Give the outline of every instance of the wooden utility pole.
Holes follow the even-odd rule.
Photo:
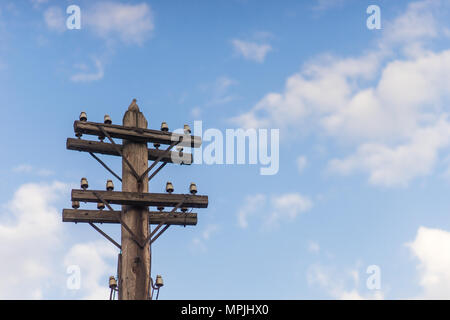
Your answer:
[[[148,241],[142,249],[134,240],[131,234],[122,226],[122,233],[121,237],[122,249],[121,274],[119,277],[120,281],[119,286],[122,290],[119,297],[124,300],[140,300],[147,299],[150,283],[150,253]],[[149,236],[149,223],[146,207],[125,205],[122,206],[123,214],[123,220],[129,227],[136,234],[138,238],[145,239]],[[148,168],[148,152],[146,143],[123,140],[123,158],[126,158],[140,176]],[[141,182],[137,180],[127,162],[122,159],[122,192],[136,192],[141,193],[148,192],[148,179],[147,174]],[[140,111],[134,99],[123,117],[123,126],[147,129],[147,121],[144,115]]]
[[[170,225],[180,225],[184,226],[197,224],[197,213],[187,212],[189,208],[207,208],[209,197],[197,195],[197,187],[193,182],[189,187],[190,194],[173,194],[174,187],[169,181],[166,186],[166,193],[149,193],[148,186],[150,180],[168,163],[191,165],[193,156],[180,151],[176,152],[170,150],[176,146],[200,147],[202,138],[190,135],[189,125],[184,126],[184,135],[169,132],[167,124],[161,125],[161,130],[147,129],[148,124],[134,98],[124,115],[122,125],[113,125],[109,116],[105,115],[104,123],[88,122],[86,112],[81,112],[79,121],[74,121],[74,130],[78,139],[67,138],[66,149],[87,152],[103,166],[111,174],[123,184],[120,192],[115,191],[112,181],[108,180],[105,190],[88,190],[87,178],[81,178],[81,190],[73,189],[71,195],[72,209],[63,209],[63,222],[87,223],[122,251],[118,256],[118,284],[114,277],[110,277],[111,299],[113,291],[118,291],[119,300],[139,300],[152,299],[152,290],[158,290],[163,284],[159,275],[154,285],[151,279],[151,245]],[[122,157],[122,177],[109,168],[95,153]],[[120,244],[100,229],[95,223],[113,223],[121,225],[121,240]],[[80,202],[97,203],[98,210],[90,210],[80,209]],[[101,142],[80,139],[84,134],[97,136]],[[158,149],[161,144],[170,145],[164,150]],[[150,233],[150,224],[157,224],[156,228]],[[122,144],[114,142],[113,138],[122,139]],[[114,209],[111,205],[121,205],[121,210]],[[156,148],[148,148],[148,143],[153,143]],[[173,209],[169,211],[163,211],[165,206]],[[148,166],[148,160],[153,161],[152,165]],[[153,206],[158,210],[149,210]],[[107,137],[110,143],[104,142]],[[103,211],[107,207],[109,211]]]

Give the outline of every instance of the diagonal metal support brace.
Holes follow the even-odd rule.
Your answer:
[[[161,164],[149,177],[148,181],[150,181],[164,166],[168,163],[166,162],[165,162]]]
[[[151,166],[149,166],[145,172],[139,177],[138,181],[142,181],[143,179],[148,173],[151,170],[156,166],[163,157],[167,156],[173,147],[178,144],[183,140],[181,139],[178,141],[173,141],[169,147],[165,150],[163,154],[162,154],[153,162]],[[163,168],[161,166],[158,171]]]
[[[146,239],[145,239],[143,244],[145,245],[156,233],[161,227],[162,225],[167,223],[167,220],[162,220],[158,225]],[[181,207],[184,202],[182,201],[181,201],[172,209],[170,213],[174,213],[179,207]],[[167,229],[166,227],[165,229]],[[159,235],[158,236],[159,238]]]
[[[161,221],[158,225],[148,237],[145,241],[146,242],[160,229],[163,224],[167,223],[167,220],[163,220],[165,221]],[[181,202],[177,204],[178,205],[174,207],[170,213],[174,213],[183,203],[184,202]]]
[[[117,247],[121,250],[121,245],[120,245],[113,239],[98,227],[92,223],[89,223],[92,227],[107,239],[111,242]]]
[[[131,230],[128,226],[122,219],[121,214],[117,214],[120,224],[129,232],[132,237],[133,240],[138,244],[141,249],[143,249],[146,243],[145,241],[143,245],[140,240]],[[105,206],[107,206],[109,210],[114,212],[114,210],[109,204],[109,203],[104,200],[98,193],[94,192],[93,194],[98,198],[98,200],[105,204]]]
[[[152,242],[155,242],[161,235],[163,233],[170,227],[170,224],[169,224],[165,226],[155,237],[151,239],[150,244],[150,245],[154,243]]]
[[[111,169],[99,158],[93,153],[91,152],[88,153],[95,159],[107,170],[121,182],[123,182],[122,181],[121,177],[117,174]]]
[[[98,126],[98,127],[102,132],[109,140],[115,149],[117,153],[119,153],[122,158],[130,169],[132,173],[139,182],[140,177],[134,168],[128,160],[123,154],[121,149],[119,148],[111,137],[102,126]]]

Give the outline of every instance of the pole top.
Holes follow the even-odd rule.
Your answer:
[[[135,99],[133,99],[129,107],[128,108],[129,111],[134,111],[137,112],[135,111],[139,112],[140,111],[138,105],[136,104],[137,100]]]

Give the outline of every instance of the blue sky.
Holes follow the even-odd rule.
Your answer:
[[[4,152],[0,162],[0,254],[6,259],[0,270],[6,277],[0,284],[0,298],[75,299],[108,299],[107,277],[115,274],[117,249],[87,225],[62,224],[61,209],[70,207],[70,188],[78,188],[80,177],[88,177],[92,189],[102,189],[110,174],[86,154],[65,150],[65,139],[74,136],[72,124],[82,110],[87,112],[89,121],[101,121],[107,112],[117,125],[134,97],[152,129],[165,120],[172,130],[201,119],[203,129],[265,128],[280,130],[278,173],[274,175],[260,175],[260,165],[167,165],[150,184],[150,191],[163,192],[166,181],[172,181],[176,192],[186,192],[190,182],[196,181],[200,193],[209,195],[209,209],[198,210],[199,220],[197,227],[171,227],[153,246],[152,275],[162,274],[165,282],[160,299],[369,299],[450,298],[450,202],[447,196],[450,185],[450,121],[447,117],[450,94],[449,2],[443,1],[365,1],[347,0],[275,1],[232,0],[200,1],[109,1],[1,0],[0,5],[0,89],[2,121],[0,143]],[[66,7],[75,4],[81,8],[81,30],[66,29]],[[374,3],[381,8],[381,29],[368,29],[366,8]],[[81,270],[81,287],[76,291],[66,287],[69,265],[78,265]],[[368,266],[379,266],[381,288],[371,289],[366,285]],[[121,166],[119,159],[102,156],[119,173]],[[119,240],[119,226],[101,226]]]

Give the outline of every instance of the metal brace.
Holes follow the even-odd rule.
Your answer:
[[[149,236],[145,239],[144,244],[144,245],[150,240],[152,241],[149,243],[151,243],[156,240],[156,238],[160,236],[170,225],[168,225],[162,230],[161,231],[154,240],[152,240],[151,239],[161,227],[163,225],[167,223],[167,220],[162,220]],[[179,207],[181,207],[184,202],[185,201],[181,201],[172,209],[170,213],[174,213]],[[186,198],[186,194],[184,197]]]
[[[103,127],[104,126],[97,126],[102,132],[109,140],[112,144],[116,151],[117,152],[121,155],[122,158],[130,169],[137,180],[139,181],[140,177],[134,168],[128,160],[123,154],[119,147],[116,145],[114,141],[108,133]]]
[[[120,245],[113,239],[109,236],[103,231],[98,227],[92,223],[89,223],[92,227],[107,239],[111,242],[117,247],[121,250],[121,245]]]
[[[149,166],[145,172],[140,176],[138,180],[141,181],[143,180],[144,176],[146,176],[150,170],[154,168],[159,162],[162,158],[168,154],[172,148],[181,142],[181,138],[179,141],[173,141],[169,147],[165,150],[163,154],[162,154],[153,162],[151,166]],[[163,168],[161,167],[157,169],[158,171]],[[153,174],[152,178],[154,176]]]
[[[145,245],[145,242],[143,246],[140,241],[139,239],[131,230],[125,222],[123,222],[122,218],[120,213],[117,213],[117,216],[120,223],[130,234],[131,235],[133,240],[143,249]],[[110,206],[108,202],[107,202],[98,194],[94,191],[93,193],[98,199],[100,201],[106,205],[104,206],[107,206],[109,210],[114,212],[114,209]]]
[[[88,153],[95,159],[107,170],[121,182],[123,182],[122,181],[121,177],[117,174],[111,169],[100,159],[93,153],[91,152]]]

